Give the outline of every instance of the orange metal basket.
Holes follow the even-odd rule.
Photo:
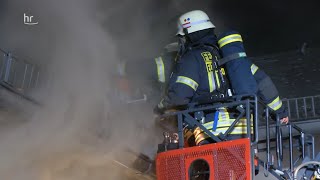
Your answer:
[[[219,180],[251,180],[252,163],[251,161],[250,140],[246,138],[235,140],[227,141],[211,144],[206,145],[180,149],[163,152],[158,154],[156,160],[156,172],[158,180],[186,180],[201,179],[201,178],[190,177],[193,171],[189,168],[193,168],[192,164],[198,160],[204,161],[208,166],[207,177],[202,179]]]

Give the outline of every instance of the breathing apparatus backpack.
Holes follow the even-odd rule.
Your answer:
[[[218,46],[211,44],[206,44],[200,43],[202,44],[195,44],[188,48],[189,49],[200,49],[204,52],[201,55],[206,64],[208,73],[212,73],[208,70],[211,70],[213,74],[214,78],[212,79],[212,83],[215,83],[215,89],[208,95],[201,96],[196,99],[197,102],[201,104],[203,103],[207,103],[212,102],[212,101],[217,102],[227,97],[232,96],[231,92],[230,91],[229,81],[226,75],[224,68],[219,66],[218,63],[218,59],[221,59],[221,57]],[[212,55],[206,55],[209,51]]]
[[[230,31],[220,35],[218,38],[218,44],[220,49],[220,53],[223,58],[218,60],[218,66],[225,66],[227,73],[230,82],[235,95],[252,94],[256,94],[258,90],[258,86],[256,81],[251,71],[252,62],[247,58],[241,35],[235,31]]]

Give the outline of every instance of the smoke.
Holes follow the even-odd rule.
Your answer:
[[[23,122],[15,125],[6,130],[0,132],[0,179],[25,180],[43,180],[70,179],[74,180],[89,179],[124,179],[122,170],[113,163],[115,156],[128,147],[138,152],[147,149],[146,144],[151,144],[150,155],[155,154],[152,150],[157,142],[153,126],[152,111],[150,107],[142,107],[130,108],[118,106],[115,110],[116,102],[111,99],[114,86],[112,76],[116,63],[122,58],[129,58],[136,59],[142,57],[141,52],[156,49],[159,45],[154,45],[148,39],[154,28],[146,26],[147,21],[143,20],[150,11],[143,11],[155,5],[146,1],[139,4],[141,11],[137,12],[131,10],[135,4],[130,1],[125,1],[102,3],[97,1],[71,0],[66,1],[34,0],[26,2],[12,0],[3,4],[6,10],[4,14],[1,47],[5,47],[10,50],[21,59],[26,59],[40,66],[42,83],[35,96],[44,105],[40,107],[31,107],[27,104],[23,107],[29,116],[22,116]],[[23,24],[23,13],[34,16],[34,20],[40,23],[37,25],[29,26]],[[123,32],[117,31],[125,26]],[[153,53],[148,53],[143,56],[149,56]],[[136,44],[142,44],[138,49]],[[101,8],[107,4],[108,8]],[[160,34],[156,39],[161,39]],[[135,12],[131,15],[127,12]]]

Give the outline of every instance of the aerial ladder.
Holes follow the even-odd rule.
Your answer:
[[[19,59],[10,52],[4,50],[0,48],[0,86],[22,97],[27,100],[36,104],[40,104],[32,96],[32,91],[39,87],[40,69],[37,65],[31,63],[21,59]]]

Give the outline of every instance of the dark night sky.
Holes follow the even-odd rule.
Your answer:
[[[312,47],[316,47],[320,45],[320,35],[318,34],[320,31],[320,14],[315,1],[288,1],[228,1],[228,3],[222,3],[218,5],[221,14],[225,19],[226,25],[232,28],[238,29],[243,35],[246,41],[246,46],[248,50],[258,54],[279,51],[283,51],[293,49],[299,47],[303,42],[307,42]]]
[[[262,0],[258,1],[248,0],[197,0],[161,0],[155,1],[139,0],[135,1],[121,0],[116,0],[110,6],[110,1],[100,1],[101,5],[97,11],[107,12],[109,18],[105,22],[105,26],[113,36],[120,40],[121,49],[131,49],[130,51],[136,52],[147,51],[147,56],[153,56],[157,55],[164,45],[176,39],[173,38],[176,31],[176,21],[179,15],[190,10],[199,9],[207,12],[217,27],[217,33],[229,29],[233,29],[237,30],[242,34],[248,54],[251,56],[256,56],[300,48],[303,42],[307,42],[310,47],[320,47],[320,15],[316,0],[293,1],[285,0]],[[9,2],[8,0],[0,0],[0,21],[9,10],[6,7]],[[143,27],[145,32],[139,34]],[[138,44],[142,46],[133,46],[133,44]],[[15,12],[12,8],[10,12]]]
[[[263,0],[259,1],[247,0],[203,0],[199,1],[189,0],[163,0],[159,1],[152,1],[147,5],[134,10],[129,13],[141,15],[132,21],[136,22],[134,23],[143,21],[145,26],[149,31],[146,35],[148,40],[159,43],[156,48],[145,47],[141,49],[151,51],[153,56],[160,52],[153,49],[159,49],[168,43],[174,41],[173,37],[176,31],[176,21],[179,15],[191,10],[198,9],[203,10],[208,13],[210,17],[214,22],[217,28],[215,32],[219,33],[228,29],[233,29],[238,31],[242,34],[247,52],[251,56],[257,56],[290,50],[297,49],[306,41],[309,47],[320,47],[320,36],[318,32],[320,32],[320,14],[318,9],[316,0],[295,1],[283,0]],[[120,23],[108,28],[125,39],[129,39],[125,35],[127,31],[132,29]],[[134,40],[137,44],[149,43],[144,41]],[[121,17],[120,22],[125,21],[127,17]],[[118,12],[116,16],[122,14],[124,12]],[[109,6],[106,3],[105,7]],[[132,48],[130,45],[128,48]]]
[[[320,43],[320,14],[319,9],[315,0],[298,1],[280,0],[274,0],[252,1],[244,0],[214,1],[210,0],[194,1],[183,1],[185,5],[180,11],[183,12],[194,9],[202,9],[206,11],[212,19],[213,21],[217,21],[217,32],[229,29],[234,29],[239,31],[243,36],[247,50],[252,55],[260,55],[268,53],[290,50],[300,47],[303,42],[307,42],[310,47],[319,47]]]

